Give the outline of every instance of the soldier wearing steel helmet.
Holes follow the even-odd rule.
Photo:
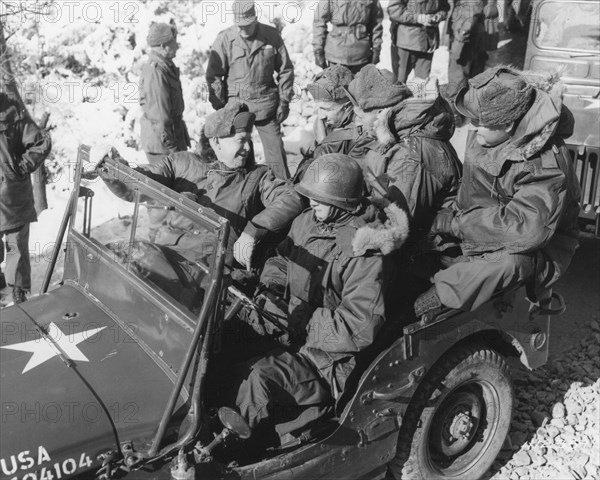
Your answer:
[[[267,286],[280,285],[287,293],[283,299],[289,304],[287,312],[278,311],[274,304],[265,304],[265,308],[286,318],[291,334],[281,340],[290,349],[275,350],[270,355],[240,367],[239,376],[242,380],[235,402],[242,415],[254,429],[288,421],[304,409],[312,409],[303,419],[315,420],[340,397],[361,353],[372,344],[384,324],[384,255],[400,247],[409,232],[406,214],[394,204],[388,204],[384,211],[388,221],[382,222],[381,211],[363,199],[363,176],[360,166],[347,155],[334,153],[321,156],[310,165],[296,190],[310,201],[310,207],[295,219],[287,239],[279,245],[279,256],[268,261],[260,279]]]

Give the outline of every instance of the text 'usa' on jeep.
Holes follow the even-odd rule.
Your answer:
[[[509,430],[513,405],[513,389],[505,355],[516,355],[530,369],[547,362],[550,314],[564,310],[562,298],[555,293],[555,311],[539,311],[527,301],[523,285],[500,293],[473,313],[447,310],[426,325],[387,318],[388,329],[378,351],[371,352],[347,399],[332,416],[303,431],[288,431],[283,441],[248,463],[235,457],[250,432],[234,411],[207,404],[214,372],[224,360],[223,330],[239,306],[250,301],[234,288],[223,263],[229,230],[228,220],[111,159],[105,161],[102,175],[121,179],[135,193],[131,203],[114,198],[119,217],[96,227],[93,190],[105,189],[104,184],[82,181],[82,162],[89,157],[89,147],[81,146],[79,152],[74,187],[40,296],[1,311],[2,344],[0,350],[2,421],[0,431],[0,477],[15,480],[56,480],[70,478],[197,478],[201,479],[382,478],[389,464],[396,478],[478,478],[490,468]],[[193,263],[166,247],[150,242],[151,211],[175,211],[191,221],[206,257]],[[65,255],[62,282],[47,289],[60,249]]]

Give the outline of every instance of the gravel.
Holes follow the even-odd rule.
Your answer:
[[[591,329],[590,334],[576,346],[565,353],[558,359],[533,372],[529,372],[523,367],[512,367],[516,393],[515,412],[510,432],[501,452],[490,471],[484,478],[493,480],[554,479],[567,480],[600,479],[600,323],[594,319],[589,325]]]

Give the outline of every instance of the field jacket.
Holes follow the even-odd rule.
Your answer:
[[[33,190],[30,174],[39,168],[52,149],[50,136],[41,131],[25,110],[2,94],[2,108],[0,112],[0,231],[3,232],[17,228],[37,220],[34,204]]]
[[[140,94],[139,101],[144,113],[140,121],[141,131],[141,146],[146,153],[166,154],[178,151],[185,151],[191,145],[186,125],[183,120],[184,102],[179,70],[172,61],[151,51],[148,61],[143,67],[139,82]]]
[[[206,80],[209,91],[209,100],[214,108],[218,110],[224,106],[231,100],[236,100],[248,105],[250,111],[256,114],[256,122],[274,118],[280,103],[289,103],[293,97],[294,68],[285,45],[277,29],[259,22],[254,40],[248,43],[240,37],[236,25],[220,32],[214,42],[209,57],[206,75]]]
[[[396,46],[407,50],[432,53],[439,47],[439,28],[437,24],[433,26],[427,27],[416,22],[419,14],[437,14],[440,21],[445,20],[449,7],[447,0],[391,0],[388,7],[388,12],[391,22],[396,25],[396,32],[391,32],[393,39],[395,34],[396,42]]]
[[[315,52],[324,52],[326,59],[330,62],[345,65],[360,65],[372,62],[373,52],[378,54],[381,50],[383,33],[382,23],[384,15],[379,0],[319,0],[313,24],[313,48]],[[328,31],[328,23],[332,24],[331,31]]]

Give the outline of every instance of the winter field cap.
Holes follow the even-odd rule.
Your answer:
[[[176,38],[176,34],[175,30],[171,25],[164,23],[160,23],[152,22],[149,28],[149,32],[147,37],[147,41],[148,45],[152,47],[156,47],[167,43],[172,40]]]
[[[338,153],[324,154],[317,158],[310,164],[300,182],[294,187],[298,193],[315,201],[340,208],[347,211],[354,211],[359,205],[363,197],[363,190],[364,180],[362,170],[356,161],[348,155]]]
[[[233,5],[234,21],[237,26],[246,26],[254,23],[257,19],[255,4],[253,0],[234,0]]]
[[[369,64],[362,68],[352,81],[347,88],[348,95],[353,104],[365,111],[389,107],[395,105],[412,96],[410,89],[405,85],[396,81],[393,73],[386,70],[381,70],[371,64]]]
[[[327,102],[344,103],[348,101],[348,97],[345,89],[350,83],[354,77],[351,71],[345,66],[336,64],[325,69],[314,77],[313,83],[307,85],[307,89],[316,102]]]
[[[474,120],[485,126],[500,126],[510,124],[522,118],[530,108],[535,98],[535,89],[519,71],[506,67],[500,66],[488,70],[468,80],[469,86],[460,90],[455,100],[456,110],[467,118]]]
[[[246,131],[251,131],[253,127],[255,118],[255,114],[249,112],[247,107],[244,103],[235,102],[226,105],[225,107],[207,116],[205,122],[204,133],[208,138],[223,137],[229,137],[237,132]]]

